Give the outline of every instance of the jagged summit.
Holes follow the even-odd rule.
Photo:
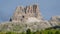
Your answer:
[[[25,21],[32,17],[32,18],[36,19],[40,19],[38,20],[42,19],[41,12],[40,14],[39,8],[37,4],[34,4],[34,5],[23,7],[24,6],[19,6],[17,7],[15,12],[12,18],[12,21]]]
[[[12,17],[9,22],[5,22],[0,24],[0,31],[12,31],[23,32],[24,31],[25,32],[29,27],[32,31],[43,30],[47,28],[52,27],[58,25],[59,27],[60,23],[60,16],[54,16],[50,19],[52,20],[47,21],[49,20],[44,20],[41,15],[41,13],[37,4],[33,4],[35,5],[25,6],[27,7],[19,6],[17,7]]]

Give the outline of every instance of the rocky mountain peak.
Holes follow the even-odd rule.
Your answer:
[[[52,18],[48,21],[49,20],[44,20],[41,15],[41,13],[39,9],[38,5],[34,4],[35,5],[25,6],[27,7],[19,6],[17,7],[12,17],[9,22],[5,22],[0,24],[0,31],[16,31],[20,32],[25,31],[29,28],[33,31],[42,30],[47,29],[45,28],[53,27],[58,25],[59,27],[60,23],[60,16],[56,16],[50,17]]]
[[[41,18],[42,20],[41,12],[40,14],[39,8],[37,4],[33,4],[35,5],[25,6],[27,7],[19,6],[17,7],[15,12],[12,18],[12,21],[24,21],[24,22],[30,18],[30,17],[35,18],[40,20]]]

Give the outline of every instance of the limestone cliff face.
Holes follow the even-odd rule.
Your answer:
[[[31,17],[32,17],[39,20],[42,19],[41,12],[40,14],[39,8],[37,4],[34,4],[34,5],[23,7],[24,6],[19,6],[17,7],[15,12],[12,18],[12,21],[22,21],[23,22],[27,20]]]
[[[52,16],[51,19],[53,21],[58,21],[56,22],[60,21],[60,16]]]
[[[11,19],[10,17],[10,22],[8,22],[0,23],[0,31],[19,31],[17,32],[24,31],[25,32],[29,27],[32,31],[43,30],[47,28],[52,27],[58,25],[60,25],[60,16],[54,16],[48,21],[49,20],[44,20],[43,17],[42,17],[40,12],[39,9],[38,5],[34,4],[34,5],[24,7],[22,6],[18,6],[15,11],[12,17]]]
[[[48,21],[50,22],[52,26],[60,25],[60,16],[52,16],[50,20]]]

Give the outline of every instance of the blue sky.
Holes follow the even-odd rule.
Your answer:
[[[0,0],[0,22],[6,21],[10,20],[9,19],[13,14],[17,6],[22,6],[31,5],[35,3],[37,3],[39,5],[40,11],[42,15],[44,18],[45,19],[49,20],[51,17],[52,16],[57,16],[55,15],[59,16],[60,14],[60,0]]]

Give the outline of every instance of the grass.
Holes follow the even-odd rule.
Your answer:
[[[52,30],[43,30],[34,32],[30,32],[30,34],[60,34],[60,30],[54,29],[50,29]],[[10,32],[0,32],[0,34],[27,34],[27,32],[25,33],[26,32],[17,33],[19,32],[14,32],[8,31]]]

